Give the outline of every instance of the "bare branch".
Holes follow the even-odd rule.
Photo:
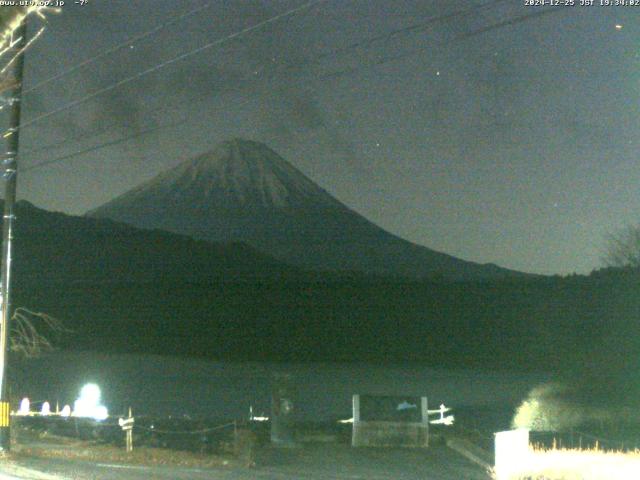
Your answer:
[[[44,313],[34,312],[25,308],[16,309],[12,318],[10,337],[10,350],[23,356],[29,358],[35,357],[45,352],[53,350],[53,346],[51,336],[58,333],[67,332],[60,321]]]
[[[623,267],[640,268],[640,225],[629,226],[616,233],[608,235],[606,240],[605,255],[603,260],[606,265],[612,267]]]

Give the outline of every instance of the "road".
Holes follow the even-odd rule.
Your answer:
[[[264,450],[258,460],[258,466],[250,469],[242,468],[198,469],[166,466],[153,467],[129,466],[70,460],[27,458],[20,460],[19,466],[47,474],[42,477],[27,473],[15,473],[11,478],[52,480],[56,479],[81,480],[202,480],[206,479],[239,480],[259,479],[264,480],[392,480],[489,480],[490,476],[479,467],[443,445],[423,450],[353,449],[347,445],[325,444],[315,444],[301,448],[282,450]],[[5,470],[0,463],[0,472]],[[4,479],[0,473],[0,480]]]

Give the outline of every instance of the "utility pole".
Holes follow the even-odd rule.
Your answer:
[[[10,123],[8,132],[5,136],[7,149],[2,164],[2,171],[5,181],[4,206],[2,236],[2,263],[0,273],[1,304],[0,327],[0,452],[8,452],[10,448],[10,414],[9,391],[7,383],[7,365],[10,329],[9,324],[11,317],[10,289],[12,250],[12,229],[14,217],[14,206],[16,198],[17,176],[17,159],[19,144],[19,130],[21,111],[22,89],[24,62],[24,50],[26,43],[27,28],[25,18],[13,35],[19,38],[15,46],[17,54],[13,67],[13,86],[10,93]]]

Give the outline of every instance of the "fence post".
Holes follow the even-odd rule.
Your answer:
[[[132,452],[133,450],[133,441],[132,437],[133,425],[130,426],[132,427],[127,430],[127,452]],[[129,419],[132,419],[132,410],[130,406],[129,409]]]

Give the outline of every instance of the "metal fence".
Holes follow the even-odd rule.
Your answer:
[[[251,427],[234,421],[222,421],[218,419],[198,419],[163,417],[142,417],[136,417],[131,433],[134,445],[175,449],[196,452],[213,453],[232,446],[239,428],[246,429]],[[13,422],[16,427],[40,434],[46,434],[91,441],[118,446],[126,446],[126,431],[118,422],[118,418],[111,417],[103,421],[74,417],[62,417],[61,416],[14,416]]]

